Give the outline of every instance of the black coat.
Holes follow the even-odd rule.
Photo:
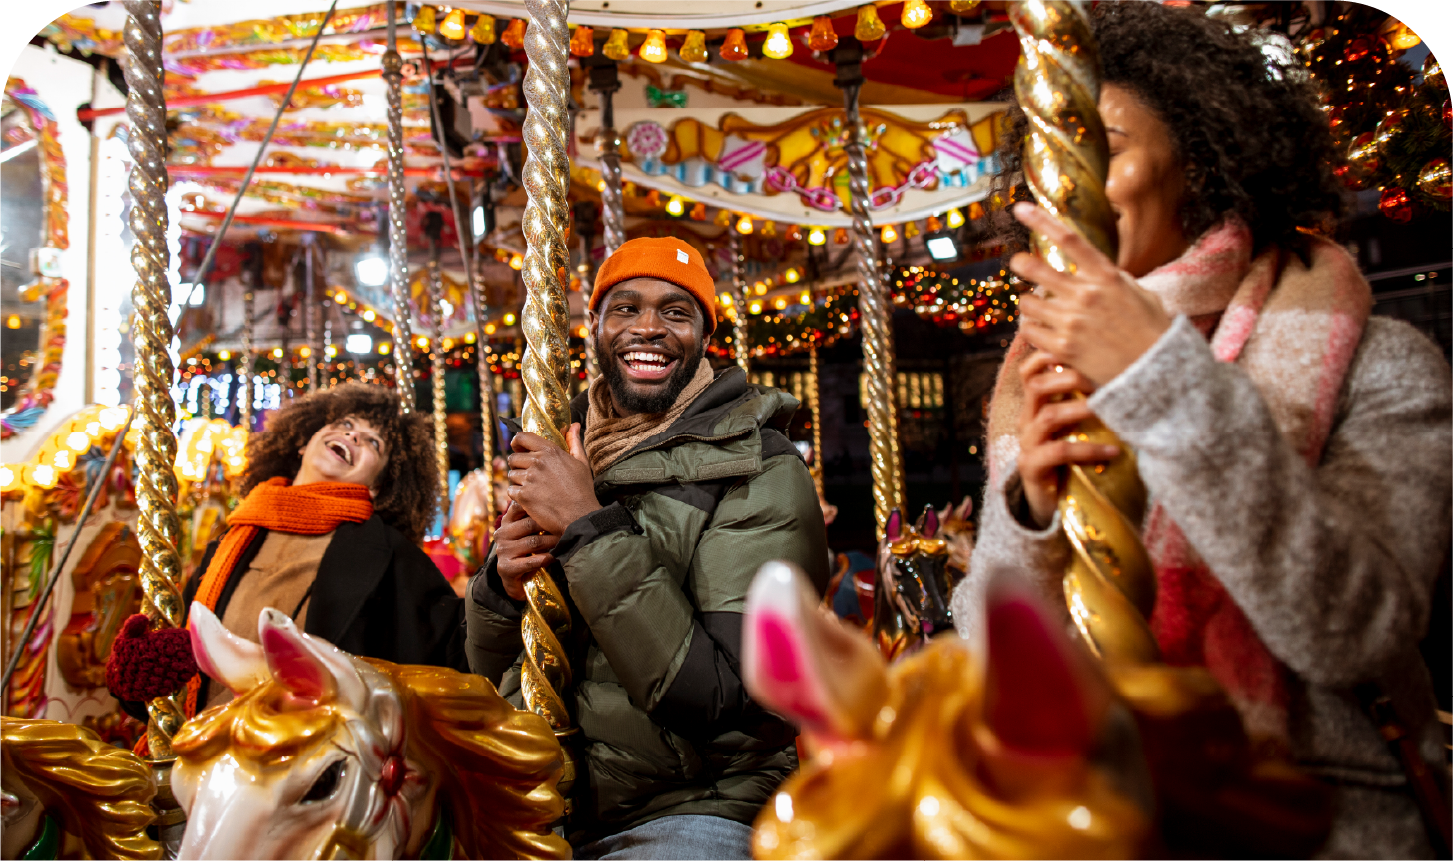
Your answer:
[[[339,524],[323,556],[311,593],[303,632],[325,639],[348,653],[397,663],[441,666],[469,672],[464,649],[464,604],[427,554],[374,514],[366,522]],[[267,535],[263,529],[243,552],[213,611],[219,619],[225,616],[227,605]],[[219,542],[213,541],[183,592],[188,610]],[[197,703],[206,703],[209,680],[204,676]],[[298,607],[276,608],[294,615]]]

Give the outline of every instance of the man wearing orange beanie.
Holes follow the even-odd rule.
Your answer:
[[[581,731],[581,773],[569,835],[577,858],[749,858],[750,822],[796,763],[793,728],[751,701],[739,677],[742,610],[750,582],[763,562],[785,558],[809,572],[821,589],[827,580],[825,529],[813,482],[801,458],[783,433],[798,403],[783,392],[751,385],[735,365],[715,375],[705,357],[706,341],[716,324],[714,283],[697,249],[673,237],[625,242],[600,268],[586,314],[603,373],[573,403],[568,453],[529,433],[516,434],[510,459],[511,501],[487,561],[468,589],[466,648],[473,671],[493,680],[507,696],[518,696],[524,577],[542,568],[557,580],[590,636],[575,658],[575,711]]]

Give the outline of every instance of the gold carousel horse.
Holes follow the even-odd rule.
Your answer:
[[[56,721],[0,717],[0,784],[4,784],[0,802],[3,812],[3,859],[77,858],[161,859],[163,847],[145,833],[155,816],[150,803],[157,790],[149,766],[130,751],[111,746],[86,727]]]
[[[285,614],[266,608],[259,618],[259,646],[229,633],[206,607],[194,603],[188,624],[200,668],[236,696],[188,721],[174,739],[173,791],[189,816],[179,855],[186,858],[397,858],[568,858],[570,846],[549,827],[562,815],[564,802],[556,787],[563,767],[560,748],[544,718],[512,708],[485,678],[442,668],[400,665],[350,656],[322,640],[301,633]]]
[[[743,633],[743,675],[752,697],[800,726],[807,759],[758,815],[752,844],[756,858],[893,858],[1122,857],[1175,854],[1303,856],[1315,851],[1330,824],[1327,789],[1279,759],[1262,755],[1248,743],[1233,707],[1204,672],[1161,666],[1132,667],[1108,676],[1016,580],[1000,576],[988,589],[985,654],[975,655],[955,636],[944,636],[889,666],[871,640],[823,612],[804,576],[785,563],[763,565],[748,596]]]

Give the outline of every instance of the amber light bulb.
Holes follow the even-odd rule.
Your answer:
[[[497,38],[494,16],[486,14],[481,14],[476,21],[469,33],[476,44],[483,45],[493,44]]]
[[[808,38],[808,47],[814,51],[830,51],[838,45],[838,37],[833,26],[832,19],[828,16],[820,16],[814,19]]]
[[[883,38],[886,33],[886,28],[878,14],[876,7],[870,4],[859,8],[854,34],[859,41],[866,42],[876,41]]]
[[[453,41],[462,40],[466,34],[466,29],[464,25],[464,11],[460,9],[452,9],[445,17],[438,30],[439,36]]]
[[[750,216],[743,214],[736,224],[737,231],[743,235],[752,234],[754,227],[753,222]]]
[[[954,229],[962,226],[965,220],[963,214],[959,208],[951,208],[946,215],[946,222],[949,228]]]
[[[903,6],[900,21],[905,28],[916,29],[924,26],[932,20],[933,12],[925,0],[906,0]]]
[[[513,19],[500,37],[500,41],[511,49],[518,50],[522,48],[526,27],[525,19]]]
[[[812,227],[809,231],[807,239],[810,245],[817,246],[823,246],[826,242],[826,231],[820,227]]]
[[[768,35],[763,47],[763,55],[773,59],[785,59],[791,56],[793,49],[792,43],[786,23],[776,23],[769,26]]]
[[[685,40],[679,51],[679,55],[682,61],[693,63],[705,63],[709,59],[705,43],[705,35],[703,31],[697,30],[687,32]]]
[[[663,63],[667,58],[667,49],[663,30],[654,29],[649,31],[646,39],[639,49],[638,55],[642,60],[653,63]]]
[[[741,61],[748,58],[749,52],[745,42],[744,31],[740,29],[730,29],[727,34],[719,53],[723,60],[733,62]]]
[[[572,55],[578,57],[588,57],[594,55],[594,35],[591,27],[581,25],[576,27],[570,40],[569,50]]]
[[[435,9],[431,6],[425,5],[420,7],[413,20],[412,25],[417,32],[425,34],[431,34],[435,32],[436,28],[436,16]]]
[[[892,224],[883,226],[881,233],[881,239],[886,244],[890,244],[894,242],[898,239],[898,233]]]
[[[617,61],[626,61],[630,55],[628,40],[628,32],[623,29],[613,29],[602,49],[602,53],[608,58]]]

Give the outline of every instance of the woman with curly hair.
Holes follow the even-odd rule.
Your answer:
[[[463,603],[418,544],[435,513],[438,481],[430,419],[419,413],[400,414],[398,398],[391,389],[353,381],[300,398],[272,415],[266,430],[248,438],[248,465],[240,488],[245,497],[229,517],[228,533],[210,546],[184,592],[186,605],[198,600],[214,612],[231,633],[256,642],[259,614],[268,606],[287,612],[306,633],[324,638],[350,653],[399,663],[436,665],[468,670],[463,650]],[[176,678],[160,682],[137,669],[155,660],[154,649],[141,644],[161,637],[129,622],[108,665],[108,686],[122,701],[144,701],[157,694],[151,687],[175,690]],[[188,714],[228,699],[227,689],[194,675],[189,685]]]
[[[1429,622],[1431,592],[1448,547],[1452,480],[1449,368],[1435,346],[1405,323],[1370,315],[1371,290],[1348,253],[1321,235],[1340,213],[1335,150],[1313,89],[1296,68],[1274,64],[1250,37],[1192,10],[1142,3],[1105,3],[1092,13],[1104,74],[1099,106],[1111,146],[1107,193],[1118,221],[1119,257],[1110,260],[1045,211],[1024,202],[1013,207],[1015,219],[1059,244],[1079,266],[1067,275],[1022,252],[1011,260],[1013,270],[1038,288],[1020,297],[1021,327],[1001,370],[989,418],[990,477],[971,572],[953,597],[961,634],[977,640],[984,587],[995,569],[1025,570],[1056,606],[1065,606],[1059,581],[1072,555],[1055,507],[1063,467],[1107,461],[1118,449],[1065,438],[1074,425],[1097,418],[1134,449],[1151,504],[1142,528],[1159,587],[1150,625],[1166,663],[1206,667],[1235,702],[1249,731],[1336,787],[1335,822],[1324,852],[1330,855],[1419,857],[1432,851],[1404,765],[1390,752],[1363,701],[1384,695],[1429,762],[1441,761],[1431,683],[1416,647]],[[1024,126],[1005,143],[1005,163],[1016,163]]]

